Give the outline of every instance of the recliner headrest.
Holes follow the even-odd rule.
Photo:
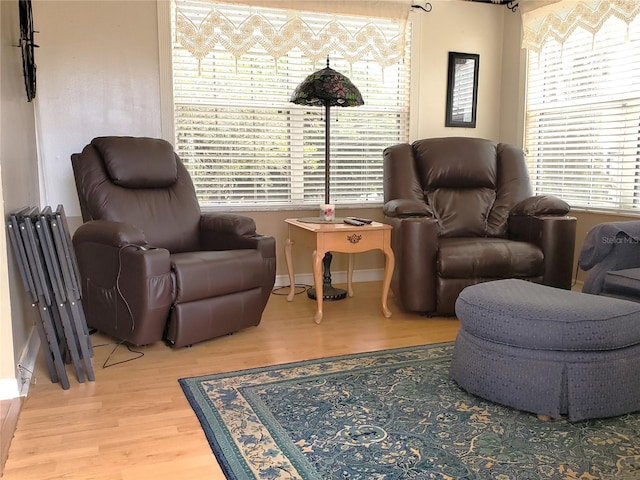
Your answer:
[[[497,161],[496,144],[485,139],[466,137],[446,137],[420,140],[412,143],[423,188],[428,192],[439,188],[488,188],[495,189],[497,184]]]
[[[95,137],[90,143],[99,153],[103,159],[108,174],[114,183],[125,188],[165,188],[175,183],[178,175],[175,153],[171,144],[165,140],[145,137],[111,137]]]

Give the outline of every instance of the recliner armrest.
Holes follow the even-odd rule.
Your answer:
[[[537,246],[542,250],[544,257],[544,267],[543,284],[566,289],[571,289],[577,218],[576,217],[545,215],[536,216],[528,215],[511,215],[508,221],[508,233],[510,239],[528,242]]]
[[[144,232],[132,225],[126,223],[101,220],[93,220],[81,225],[75,232],[73,236],[73,244],[86,242],[98,244],[102,244],[118,248],[127,245],[135,245],[144,246],[147,244]]]
[[[213,237],[205,247],[214,250],[249,249],[255,249],[259,251],[262,257],[265,266],[264,273],[264,278],[262,288],[262,296],[264,304],[266,305],[275,281],[276,265],[276,241],[274,237],[257,234],[238,236],[239,235],[221,234]]]
[[[199,236],[200,240],[200,248],[203,250],[222,250],[245,249],[257,248],[257,243],[248,239],[256,235],[256,227],[254,219],[250,217],[236,214],[220,213],[209,213],[201,215]]]
[[[143,231],[125,223],[97,220],[85,223],[76,230],[73,237],[74,248],[82,276],[83,303],[89,326],[136,345],[150,344],[162,339],[167,316],[174,298],[175,290],[171,273],[170,253],[165,248],[148,248]]]
[[[201,215],[200,226],[201,231],[208,231],[227,234],[231,234],[241,236],[256,234],[256,225],[254,219],[250,217],[238,214],[222,213],[205,213]]]
[[[263,258],[276,258],[276,242],[275,237],[257,234],[249,236],[244,236],[237,239],[237,243],[232,249],[255,249],[259,250]]]
[[[404,310],[421,312],[432,312],[436,310],[436,291],[438,240],[438,222],[433,218],[420,217],[394,218],[387,216],[384,221],[394,227],[391,234],[392,246],[395,256],[395,267],[392,280],[392,291]]]
[[[570,205],[558,197],[549,195],[539,195],[527,198],[521,201],[512,208],[510,212],[511,215],[528,215],[532,216],[539,215],[566,215],[570,210]]]
[[[429,206],[423,202],[409,199],[394,199],[385,203],[383,207],[383,211],[385,215],[396,218],[419,217],[434,217],[433,212]]]
[[[265,278],[263,286],[263,300],[266,304],[271,293],[271,290],[275,282],[276,264],[276,242],[275,237],[256,234],[253,235],[242,237],[237,248],[255,248],[260,252],[265,264]]]

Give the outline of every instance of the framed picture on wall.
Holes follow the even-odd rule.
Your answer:
[[[447,96],[445,126],[450,127],[459,127],[476,128],[476,120],[479,62],[479,55],[475,54],[454,52],[449,52],[448,67]]]

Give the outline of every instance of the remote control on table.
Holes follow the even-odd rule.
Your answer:
[[[362,222],[354,219],[348,218],[346,218],[342,221],[346,224],[348,224],[356,226],[362,226],[366,224]]]
[[[372,222],[372,220],[367,218],[357,217],[346,217],[352,220],[358,221],[367,224],[371,224]]]

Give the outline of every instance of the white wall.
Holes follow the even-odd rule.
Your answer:
[[[418,44],[412,53],[412,64],[418,66],[419,83],[417,95],[413,94],[412,114],[417,123],[416,138],[444,136],[471,136],[501,141],[501,112],[503,53],[503,27],[505,22],[510,23],[518,22],[515,42],[519,45],[519,15],[496,5],[444,0],[431,1],[433,8],[429,14],[418,10],[413,15]],[[449,51],[480,54],[476,128],[445,127],[448,56]]]
[[[38,199],[36,139],[34,125],[34,104],[27,102],[22,71],[21,50],[12,46],[19,42],[18,1],[0,1],[0,30],[1,46],[0,57],[2,61],[0,80],[0,173],[1,177],[0,194],[4,215],[13,210],[26,205],[36,205]],[[0,398],[11,398],[17,396],[18,389],[16,365],[23,354],[34,324],[33,311],[27,299],[11,249],[7,247],[7,237],[3,234],[0,238]]]
[[[502,64],[501,93],[500,97],[501,105],[499,114],[500,122],[500,133],[498,138],[505,143],[510,143],[522,147],[524,143],[524,128],[526,81],[526,51],[521,48],[521,33],[522,23],[520,14],[513,14],[508,11],[505,15],[503,34],[503,51]]]
[[[37,57],[39,84],[37,115],[40,134],[42,203],[54,206],[62,202],[68,216],[76,216],[80,213],[70,161],[70,155],[81,150],[93,137],[106,135],[161,136],[157,20],[157,8],[155,0],[117,1],[75,1],[35,0],[34,5],[34,22],[39,33]]]

